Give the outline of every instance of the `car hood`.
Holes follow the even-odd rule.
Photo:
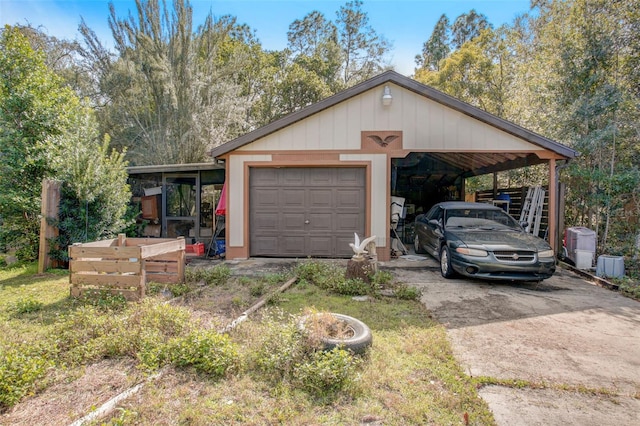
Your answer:
[[[523,232],[503,230],[485,230],[478,228],[459,230],[447,230],[448,240],[459,240],[463,243],[469,246],[482,246],[490,251],[497,250],[533,250],[538,251],[551,249],[549,245],[546,241],[531,234]]]

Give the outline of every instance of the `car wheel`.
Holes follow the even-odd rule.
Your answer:
[[[455,272],[452,267],[451,264],[450,251],[448,246],[444,245],[441,249],[440,254],[440,267],[441,275],[445,278],[450,278],[454,276]]]
[[[414,238],[414,249],[416,254],[423,254],[427,252],[423,249],[419,240],[419,236],[416,234]]]

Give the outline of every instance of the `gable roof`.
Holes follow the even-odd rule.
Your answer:
[[[217,147],[208,152],[214,159],[304,119],[369,90],[388,83],[393,83],[415,93],[473,118],[519,138],[553,152],[568,159],[578,157],[578,152],[568,147],[480,109],[400,74],[394,71],[387,71],[370,79],[275,121]]]

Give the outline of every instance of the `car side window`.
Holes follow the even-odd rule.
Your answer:
[[[436,208],[428,215],[427,220],[427,221],[432,220],[437,220],[441,222],[442,222],[443,214],[443,210],[440,208]]]

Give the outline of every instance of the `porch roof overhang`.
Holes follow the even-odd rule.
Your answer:
[[[127,171],[129,175],[138,174],[168,173],[184,173],[208,170],[216,170],[225,169],[224,165],[213,162],[209,162],[205,163],[174,164],[162,165],[135,166],[127,167]]]

